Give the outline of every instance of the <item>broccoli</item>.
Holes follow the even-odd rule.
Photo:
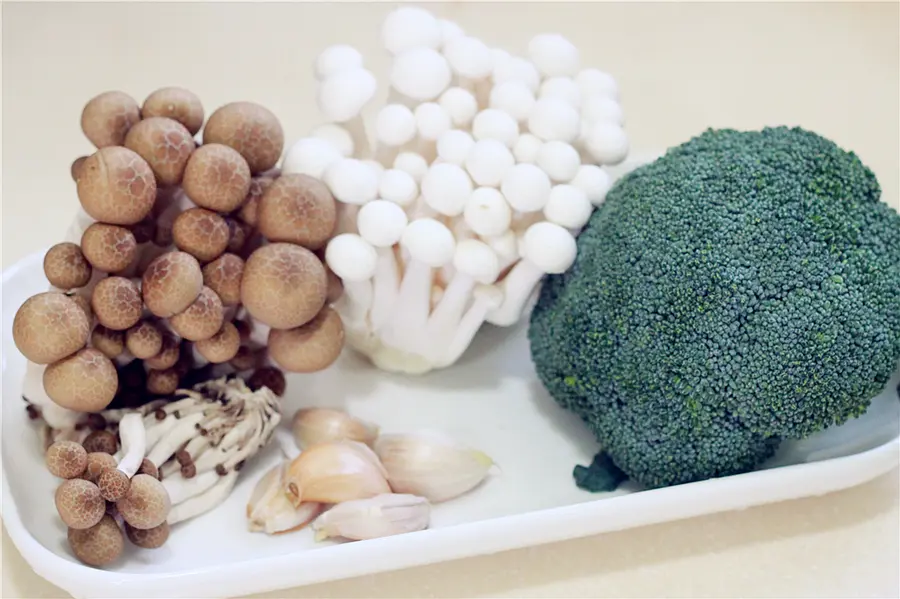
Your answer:
[[[856,156],[817,134],[798,128],[776,127],[758,131],[708,130],[619,180],[578,237],[578,259],[567,273],[546,277],[530,319],[529,336],[532,358],[540,381],[560,405],[580,415],[615,465],[644,487],[660,487],[741,473],[754,469],[774,453],[782,440],[802,438],[865,413],[871,399],[886,386],[900,355],[900,216],[881,200],[877,178]]]

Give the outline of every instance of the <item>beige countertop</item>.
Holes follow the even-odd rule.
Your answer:
[[[561,31],[580,47],[585,63],[613,72],[620,82],[629,135],[636,150],[654,150],[678,143],[708,127],[753,128],[777,124],[801,125],[825,135],[858,154],[878,174],[888,203],[900,207],[898,5],[826,4],[482,4],[458,3],[432,6],[490,44],[521,53],[531,35],[545,31]],[[3,145],[2,266],[59,241],[78,202],[68,173],[71,160],[91,150],[79,129],[80,110],[87,99],[106,89],[121,89],[140,99],[159,86],[182,85],[198,93],[207,109],[240,98],[264,103],[280,117],[290,141],[320,122],[312,93],[310,65],[317,51],[332,43],[350,42],[364,50],[372,70],[384,74],[388,60],[377,47],[377,24],[389,4],[100,4],[4,4],[3,9]],[[836,494],[439,565],[272,593],[266,597],[629,597],[633,596],[796,597],[897,597],[900,593],[900,521],[898,471],[870,483]],[[31,572],[3,532],[2,597],[66,597]]]

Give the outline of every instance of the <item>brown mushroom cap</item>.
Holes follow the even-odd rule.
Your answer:
[[[250,180],[250,170],[245,159],[235,150],[223,144],[211,144],[202,146],[193,152],[187,163],[181,187],[191,200],[199,206],[220,212],[230,212],[238,208],[243,202],[249,190]]]
[[[200,99],[193,93],[186,89],[175,87],[167,87],[156,90],[145,99],[141,112],[144,118],[155,117],[165,117],[173,119],[182,124],[192,135],[196,135],[203,125],[204,117],[204,111]]]
[[[62,242],[51,247],[45,255],[43,261],[44,273],[51,285],[61,289],[71,289],[83,287],[90,281],[92,274],[92,267],[77,244],[69,242]]]
[[[141,294],[137,286],[129,279],[118,276],[111,276],[99,281],[94,289],[91,300],[91,306],[100,324],[112,330],[125,330],[136,324],[140,319],[143,309]]]
[[[139,529],[132,526],[126,522],[125,527],[127,538],[136,546],[146,549],[154,549],[163,546],[169,537],[170,531],[169,523],[165,522],[151,529]]]
[[[147,474],[159,480],[160,477],[158,468],[153,462],[146,458],[144,458],[136,474]]]
[[[97,325],[91,335],[91,346],[100,351],[110,359],[114,359],[123,353],[125,347],[125,337],[123,332],[109,329],[101,325]]]
[[[115,502],[124,497],[128,490],[131,481],[125,473],[115,468],[105,468],[98,479],[97,485],[103,498],[107,501]]]
[[[115,469],[118,465],[113,455],[103,452],[88,452],[87,457],[87,465],[85,470],[81,477],[84,479],[96,484],[104,469],[109,468]]]
[[[284,134],[280,122],[273,113],[261,105],[250,102],[235,102],[222,106],[211,114],[203,131],[203,144],[223,144],[231,147],[240,153],[246,160],[252,173],[256,174],[272,168],[279,161],[284,145]]]
[[[258,209],[259,201],[265,192],[275,179],[272,177],[264,175],[259,175],[252,178],[250,183],[250,187],[246,198],[238,213],[238,217],[245,223],[255,228],[258,223]]]
[[[147,375],[146,386],[149,393],[156,395],[170,395],[177,391],[181,376],[177,369],[175,367],[164,370],[151,370]]]
[[[221,300],[224,306],[234,306],[240,303],[241,295],[241,283],[244,267],[244,261],[235,254],[226,253],[202,268],[204,284],[215,292]]]
[[[273,328],[288,329],[303,325],[314,317],[325,304],[327,284],[324,265],[312,252],[302,247],[287,243],[272,243],[256,249],[246,261],[241,286],[241,302],[254,318]]]
[[[332,304],[338,301],[342,296],[344,291],[341,279],[326,265],[327,290],[326,297],[327,304]]]
[[[171,503],[168,494],[160,481],[147,474],[136,474],[131,480],[131,484],[125,496],[116,502],[116,506],[123,519],[134,528],[143,529],[150,529],[158,526],[165,522],[171,507]]]
[[[124,227],[99,223],[93,223],[84,231],[81,241],[81,247],[85,257],[93,267],[100,271],[116,273],[125,270],[134,260],[137,254],[137,242],[132,232]]]
[[[94,97],[84,106],[81,117],[81,129],[91,143],[98,148],[110,146],[121,146],[124,142],[127,133],[132,126],[140,120],[141,116],[139,107],[136,101],[127,94],[119,91],[108,91]]]
[[[82,442],[83,447],[89,454],[96,453],[105,453],[111,455],[115,454],[118,449],[118,441],[116,435],[106,430],[92,431]]]
[[[329,306],[325,306],[318,315],[309,322],[299,327],[287,330],[270,329],[267,345],[270,357],[285,371],[303,373],[317,372],[328,367],[340,356],[344,343],[344,331],[339,313]]]
[[[82,295],[74,294],[67,294],[70,299],[83,311],[87,318],[89,322],[93,321],[93,312],[90,305],[90,300],[86,297]]]
[[[191,208],[179,214],[174,221],[172,230],[174,243],[179,249],[192,255],[202,262],[208,262],[220,256],[227,248],[230,236],[230,231],[225,219],[215,212],[201,208]]]
[[[174,338],[169,335],[164,335],[160,351],[154,356],[144,359],[144,363],[148,368],[158,370],[164,370],[173,367],[178,360],[180,353],[180,345]]]
[[[98,523],[92,527],[84,530],[69,529],[67,536],[72,551],[79,560],[87,565],[98,567],[106,566],[120,557],[124,550],[124,536],[115,519],[109,515],[104,515]]]
[[[164,117],[149,117],[134,125],[126,136],[124,145],[138,154],[147,161],[160,183],[167,185],[176,185],[181,182],[188,159],[195,148],[195,141],[188,129],[176,120]]]
[[[225,219],[230,233],[227,249],[227,251],[236,254],[242,251],[253,234],[253,228],[248,224],[236,219],[230,217]]]
[[[85,160],[89,157],[87,156],[81,156],[73,161],[70,167],[70,173],[72,180],[77,182],[78,178],[80,177],[81,169]]]
[[[230,322],[225,322],[217,333],[208,339],[200,340],[195,343],[195,347],[202,356],[211,363],[217,364],[226,362],[232,359],[236,355],[240,345],[240,336],[236,327]]]
[[[131,231],[134,236],[138,245],[153,241],[156,237],[157,225],[156,220],[151,215],[131,227]]]
[[[261,360],[260,352],[252,349],[246,346],[240,346],[234,357],[229,360],[229,364],[237,371],[244,371],[253,369],[260,364]]]
[[[283,396],[286,389],[286,380],[284,374],[276,368],[270,367],[264,367],[256,370],[247,381],[248,386],[255,391],[263,387],[267,387],[277,396]]]
[[[336,221],[336,204],[334,198],[326,185],[319,180],[305,174],[287,174],[276,179],[265,192],[259,202],[258,215],[258,229],[271,243],[280,241],[295,243],[312,250],[322,248],[332,234]]]
[[[124,147],[112,146],[99,150],[84,162],[77,184],[77,193],[82,206],[87,213],[96,220],[110,224],[131,225],[138,223],[150,213],[155,200],[157,189],[155,176],[147,162],[136,153]]]
[[[44,292],[33,296],[24,302],[15,315],[13,323],[13,339],[18,350],[29,360],[37,364],[49,364],[73,354],[86,344],[90,330],[90,323],[84,311],[72,299],[61,293],[55,292]]]
[[[80,477],[84,472],[87,466],[87,453],[82,445],[73,441],[56,441],[46,450],[45,459],[48,469],[53,475],[62,478],[69,479]]]
[[[148,309],[155,315],[162,318],[167,318],[185,310],[196,300],[203,286],[203,277],[200,265],[196,258],[185,252],[175,251],[163,254],[152,261],[147,267],[142,278],[142,289],[143,299]]]
[[[143,360],[157,355],[162,350],[163,336],[162,331],[153,323],[145,320],[130,328],[125,334],[126,346],[130,353],[137,358]]]
[[[97,524],[106,513],[106,505],[97,485],[84,479],[76,478],[66,480],[58,487],[55,493],[55,504],[58,512],[65,525],[74,529],[87,529]]]
[[[97,412],[107,407],[115,396],[118,385],[117,371],[111,360],[98,350],[90,348],[84,348],[73,355],[53,363],[46,368],[43,375],[43,385],[48,396],[56,403],[62,407],[81,412]]]
[[[210,338],[218,332],[222,326],[224,315],[224,309],[221,300],[217,294],[207,286],[203,286],[200,293],[194,303],[182,312],[170,317],[168,321],[173,331],[185,339],[192,341],[197,341]]]

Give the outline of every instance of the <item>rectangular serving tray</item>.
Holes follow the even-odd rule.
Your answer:
[[[592,494],[577,489],[570,474],[575,463],[587,464],[598,447],[579,420],[556,405],[539,384],[531,365],[524,325],[504,329],[485,327],[461,362],[447,370],[419,377],[399,377],[380,372],[348,351],[333,368],[321,373],[289,377],[284,412],[288,415],[301,406],[338,406],[380,425],[384,433],[436,427],[492,455],[500,470],[470,494],[434,507],[432,527],[426,531],[362,542],[314,543],[310,529],[273,537],[248,532],[243,511],[257,478],[280,457],[273,445],[246,467],[229,500],[211,512],[175,527],[166,546],[153,552],[130,547],[117,564],[106,570],[85,567],[70,554],[52,498],[58,482],[45,468],[37,433],[27,418],[20,392],[25,363],[12,341],[11,328],[16,309],[29,296],[46,289],[39,252],[3,272],[2,437],[2,515],[10,537],[37,574],[79,598],[228,597],[268,591],[507,550],[835,491],[867,482],[895,467],[900,459],[900,405],[895,390],[900,376],[896,376],[863,417],[798,443],[786,443],[774,458],[756,472],[645,492],[628,483],[614,493]]]

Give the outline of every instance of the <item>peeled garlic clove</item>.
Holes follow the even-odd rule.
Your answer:
[[[374,450],[387,472],[389,484],[394,492],[421,496],[433,503],[445,501],[463,494],[477,486],[487,475],[494,461],[484,453],[466,446],[441,433],[423,431],[416,433],[381,435],[374,445]]]
[[[292,421],[292,432],[297,446],[302,449],[320,443],[347,440],[360,442],[368,445],[375,441],[378,434],[378,427],[372,424],[353,417],[340,410],[321,408],[307,408],[296,411]]]
[[[308,524],[320,514],[323,508],[322,504],[305,502],[296,507],[286,495],[283,490],[283,477],[287,470],[287,464],[279,464],[270,470],[257,482],[247,506],[248,530],[252,532],[264,532],[268,534],[277,534],[297,530]]]
[[[367,498],[391,492],[383,469],[371,449],[360,443],[341,441],[314,445],[306,449],[296,458],[290,462],[283,481],[283,488],[287,496],[296,507],[302,502],[339,503],[352,500]]]
[[[422,530],[429,526],[431,508],[429,502],[425,498],[407,494],[385,494],[366,499],[348,501],[335,506],[321,515],[311,525],[316,533],[316,540],[322,540],[333,537],[340,537],[352,540],[365,540]]]
[[[277,465],[265,473],[258,481],[248,501],[246,508],[246,516],[251,522],[251,528],[254,522],[259,520],[263,511],[268,503],[276,494],[283,494],[282,489],[282,478],[287,466],[283,463]]]

